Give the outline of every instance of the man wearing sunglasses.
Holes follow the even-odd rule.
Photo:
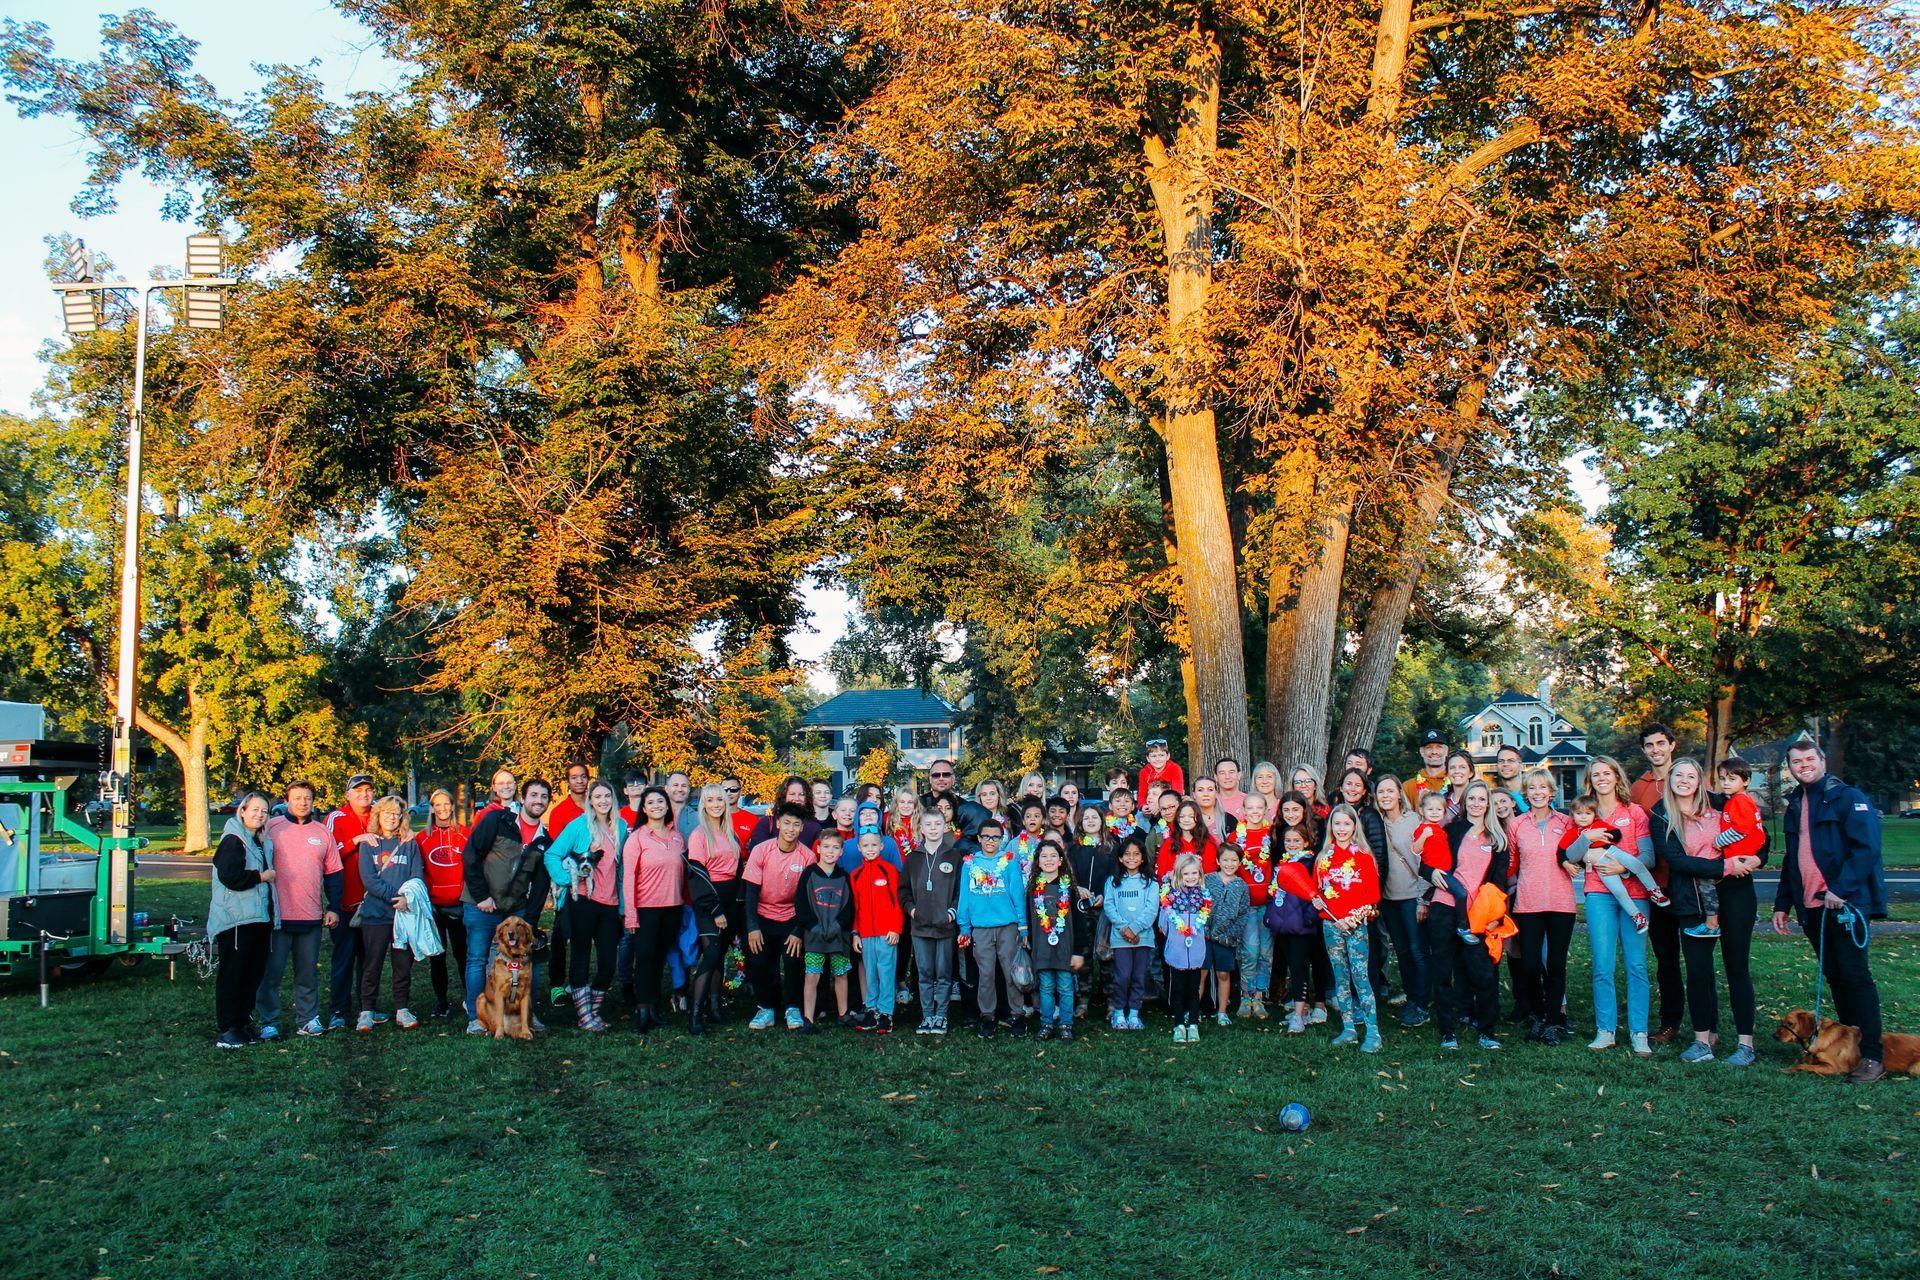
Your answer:
[[[761,815],[757,814],[743,805],[743,791],[741,778],[730,776],[722,780],[728,804],[728,820],[743,851],[751,848],[751,837],[758,824]]]
[[[1140,772],[1135,795],[1145,796],[1151,783],[1161,780],[1169,790],[1181,795],[1186,793],[1184,773],[1180,765],[1172,760],[1166,738],[1149,738],[1145,744],[1147,762]]]

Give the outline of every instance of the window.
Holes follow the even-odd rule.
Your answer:
[[[1537,747],[1543,745],[1544,737],[1543,722],[1537,717],[1530,720],[1528,728],[1528,738],[1530,746]]]
[[[1483,749],[1496,749],[1502,745],[1502,727],[1499,722],[1490,720],[1483,725],[1482,730],[1480,744]]]
[[[795,734],[795,744],[804,748],[826,751],[839,751],[844,749],[844,731],[821,729],[804,729]]]
[[[915,750],[945,750],[949,744],[949,730],[943,726],[929,728],[914,728],[903,731],[903,747]]]

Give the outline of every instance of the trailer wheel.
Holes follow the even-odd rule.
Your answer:
[[[112,967],[113,957],[88,956],[56,964],[55,971],[63,977],[94,977],[104,974]]]

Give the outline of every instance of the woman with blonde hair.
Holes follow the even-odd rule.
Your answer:
[[[730,945],[744,946],[744,883],[740,877],[746,851],[741,848],[728,818],[728,798],[724,787],[708,783],[701,791],[699,821],[687,838],[687,861],[703,866],[721,905],[714,938],[702,937],[702,950],[696,965],[690,997],[691,1007],[700,1011],[703,1022],[723,1023],[722,1004],[725,978],[720,969]]]
[[[393,967],[394,1023],[403,1030],[419,1025],[409,1006],[414,956],[410,948],[393,946],[395,914],[412,909],[401,889],[410,880],[425,880],[424,859],[412,832],[405,802],[396,794],[377,799],[369,814],[370,830],[358,838],[357,858],[365,893],[356,917],[362,940],[363,963],[357,1032],[371,1032],[375,1026],[374,1007],[383,963],[390,955]]]

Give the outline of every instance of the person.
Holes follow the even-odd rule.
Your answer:
[[[1236,819],[1242,816],[1246,794],[1242,789],[1242,766],[1239,760],[1230,756],[1225,756],[1214,762],[1213,779],[1216,785],[1219,806]]]
[[[692,796],[691,776],[684,770],[676,769],[669,773],[664,785],[673,809],[673,824],[685,840],[699,822],[699,807],[690,803]]]
[[[543,853],[552,840],[543,821],[552,794],[549,782],[536,776],[521,784],[518,809],[494,808],[474,823],[462,856],[464,879],[462,896],[464,923],[468,939],[464,988],[469,1035],[488,1034],[476,1016],[478,998],[494,954],[493,939],[497,927],[510,917],[518,917],[532,924],[547,896],[548,882]],[[532,985],[538,990],[539,971],[536,962]],[[535,1017],[534,1030],[544,1029]]]
[[[1585,868],[1604,861],[1620,864],[1647,892],[1638,900],[1629,893],[1624,875],[1600,874],[1600,881],[1642,936],[1649,930],[1649,919],[1641,907],[1648,900],[1660,906],[1671,905],[1662,887],[1638,854],[1621,847],[1625,835],[1616,827],[1599,817],[1597,800],[1589,794],[1582,794],[1571,801],[1567,809],[1571,824],[1563,830],[1561,850]]]
[[[1462,942],[1477,946],[1481,940],[1467,925],[1464,908],[1468,893],[1462,882],[1454,873],[1454,852],[1446,821],[1446,797],[1444,792],[1428,790],[1422,793],[1420,803],[1420,822],[1412,836],[1412,845],[1419,857],[1424,874],[1433,883],[1425,895],[1430,903],[1434,892],[1445,890],[1462,906],[1458,929]]]
[[[1137,794],[1145,795],[1153,781],[1160,781],[1177,795],[1185,794],[1186,784],[1184,772],[1179,764],[1171,759],[1166,738],[1150,738],[1144,743],[1146,763],[1139,773],[1136,789]]]
[[[1307,832],[1310,846],[1318,847],[1320,831],[1320,820],[1308,798],[1298,791],[1288,790],[1280,796],[1277,808],[1278,816],[1273,825],[1281,829],[1297,826]]]
[[[1267,821],[1267,799],[1256,792],[1245,797],[1241,832],[1241,859],[1239,874],[1248,887],[1249,909],[1238,945],[1238,963],[1241,980],[1240,1016],[1267,1019],[1266,997],[1272,980],[1273,940],[1263,917],[1273,889],[1273,831]]]
[[[1669,867],[1668,892],[1676,922],[1682,926],[1680,941],[1685,964],[1687,1003],[1696,1036],[1681,1056],[1682,1062],[1697,1063],[1714,1060],[1719,1014],[1714,952],[1718,946],[1739,1041],[1727,1064],[1746,1067],[1754,1062],[1755,996],[1750,970],[1751,941],[1757,917],[1757,900],[1750,874],[1765,861],[1763,855],[1723,859],[1716,844],[1722,820],[1707,786],[1705,769],[1690,757],[1678,757],[1669,765],[1663,797],[1649,819],[1656,855]],[[1684,926],[1704,919],[1704,904],[1696,886],[1707,880],[1718,880],[1723,932],[1719,938],[1686,935]]]
[[[1260,761],[1255,764],[1250,777],[1250,794],[1259,794],[1266,800],[1268,818],[1278,828],[1276,816],[1280,797],[1286,790],[1279,769],[1269,761]]]
[[[1091,804],[1081,806],[1076,818],[1077,837],[1067,852],[1079,908],[1089,922],[1097,920],[1104,903],[1104,886],[1111,875],[1113,838],[1108,833],[1104,814]],[[1092,995],[1100,989],[1099,956],[1102,949],[1090,923],[1084,931],[1083,962],[1075,982],[1074,1018],[1086,1017]]]
[[[729,776],[722,779],[720,784],[728,802],[728,821],[734,832],[736,841],[743,852],[750,851],[753,846],[752,838],[762,817],[742,803],[743,793],[742,780],[736,776]]]
[[[1507,825],[1508,863],[1506,878],[1515,885],[1511,915],[1517,927],[1518,977],[1516,1001],[1528,1040],[1556,1047],[1571,1030],[1564,1011],[1568,958],[1576,914],[1575,879],[1584,875],[1583,849],[1574,853],[1567,841],[1574,821],[1551,807],[1554,779],[1548,770],[1535,769],[1520,779],[1528,811],[1514,816]]]
[[[351,1015],[357,1022],[363,958],[360,933],[349,924],[364,895],[357,853],[359,837],[367,831],[374,794],[373,779],[363,773],[351,776],[345,789],[344,804],[327,815],[325,823],[343,867],[342,892],[338,924],[329,931],[333,951],[330,966],[330,1030],[343,1028]],[[386,1015],[375,1012],[375,1022],[386,1021]]]
[[[1524,806],[1524,801],[1515,793],[1494,785],[1491,790],[1493,818],[1504,827],[1511,824],[1519,815]]]
[[[1170,789],[1162,787],[1156,794],[1150,809],[1154,820],[1145,824],[1150,847],[1157,850],[1172,832],[1175,818],[1184,798]]]
[[[1376,862],[1376,871],[1380,871],[1387,846],[1384,824],[1372,805],[1367,772],[1353,766],[1346,766],[1334,780],[1333,793],[1339,803],[1345,803],[1355,811],[1362,835]],[[1383,918],[1377,908],[1366,920],[1370,985],[1377,1005],[1387,1005],[1391,994],[1386,968],[1388,947]]]
[[[1122,838],[1114,852],[1114,870],[1106,882],[1102,894],[1109,945],[1113,953],[1113,983],[1110,1004],[1110,1025],[1117,1030],[1144,1030],[1140,1017],[1154,943],[1154,928],[1159,908],[1157,884],[1148,873],[1145,838],[1137,831]]]
[[[1368,781],[1370,787],[1377,768],[1371,749],[1357,747],[1347,752],[1342,764],[1342,769],[1358,769]]]
[[[1046,832],[1045,814],[1046,810],[1044,802],[1033,799],[1025,799],[1016,806],[1021,828],[1002,843],[1023,862],[1022,876],[1024,880],[1025,868],[1037,853],[1039,845]]]
[[[685,843],[673,821],[670,798],[663,787],[649,786],[640,798],[640,824],[624,835],[621,845],[620,873],[623,892],[614,901],[621,902],[621,922],[631,940],[633,982],[636,992],[632,1029],[643,1034],[665,1024],[656,1013],[662,973],[670,951],[678,948],[685,912]]]
[[[281,985],[290,960],[293,970],[295,1024],[298,1036],[321,1036],[327,1028],[320,1017],[318,963],[321,930],[334,928],[340,918],[343,872],[335,842],[314,814],[315,793],[312,783],[302,780],[289,783],[283,797],[285,814],[268,818],[264,831],[269,866],[274,869],[273,928],[269,956],[255,1000],[263,1040],[276,1038],[281,1010]]]
[[[577,759],[566,764],[564,775],[567,791],[548,811],[546,824],[550,834],[555,836],[584,812],[587,792],[592,779],[588,765]]]
[[[473,815],[476,823],[488,813],[497,810],[517,811],[519,788],[515,775],[509,770],[503,767],[495,770],[490,781],[489,802]]]
[[[269,847],[263,839],[270,809],[264,796],[250,791],[242,795],[232,816],[227,819],[213,857],[213,874],[207,921],[208,936],[213,940],[218,963],[215,988],[217,1030],[215,1044],[219,1049],[239,1049],[265,1039],[252,1025],[257,996],[271,954],[274,913],[273,890],[277,877]]]
[[[1477,1030],[1481,1048],[1493,1051],[1501,1047],[1495,1036],[1499,1013],[1496,969],[1485,940],[1468,927],[1471,899],[1505,862],[1506,834],[1492,824],[1490,791],[1484,782],[1470,783],[1463,799],[1463,813],[1447,830],[1453,866],[1450,876],[1435,870],[1428,876],[1435,889],[1427,908],[1426,931],[1432,966],[1433,1007],[1443,1049],[1457,1049],[1455,987],[1465,986],[1465,1021]]]
[[[624,802],[619,811],[621,820],[625,822],[629,830],[639,825],[641,820],[639,808],[640,800],[648,784],[645,777],[637,773],[626,775],[623,786]]]
[[[700,1013],[703,1023],[723,1023],[724,975],[718,972],[730,946],[744,942],[744,884],[740,877],[743,860],[737,830],[729,819],[730,798],[722,784],[708,784],[702,788],[699,801],[700,820],[687,838],[687,860],[704,868],[705,876],[719,900],[713,917],[718,929],[719,960],[715,962],[713,980],[701,984],[706,1006]]]
[[[1076,977],[1085,966],[1091,940],[1091,918],[1083,885],[1078,884],[1065,847],[1051,838],[1042,843],[1025,885],[1025,936],[1030,939],[1031,960],[1037,983],[1038,1027],[1036,1038],[1044,1041],[1056,1035],[1062,1040],[1072,1041],[1076,1003]]]
[[[1624,768],[1613,757],[1600,756],[1589,764],[1585,796],[1593,801],[1597,822],[1620,833],[1612,850],[1590,850],[1583,858],[1587,870],[1579,891],[1585,908],[1591,960],[1596,1034],[1588,1049],[1604,1052],[1617,1044],[1619,1004],[1614,972],[1623,966],[1626,977],[1626,1020],[1634,1055],[1650,1057],[1652,1050],[1648,1032],[1651,992],[1646,954],[1648,940],[1635,921],[1645,917],[1651,891],[1637,879],[1629,877],[1627,862],[1615,854],[1631,854],[1638,865],[1653,870],[1654,854],[1648,812],[1628,799],[1629,786]],[[1609,876],[1622,885],[1630,905],[1623,907],[1606,883]]]
[[[1523,771],[1523,755],[1517,746],[1504,743],[1497,748],[1494,768],[1496,792],[1504,792],[1511,796],[1517,812],[1524,813],[1531,807],[1524,794]]]
[[[798,1032],[804,1035],[816,1034],[819,990],[823,977],[831,980],[840,1026],[850,1028],[860,1021],[848,1002],[848,975],[852,962],[855,907],[849,872],[839,863],[845,844],[836,830],[823,831],[815,844],[815,861],[803,871],[795,895],[795,927],[803,958],[802,1022]]]
[[[885,818],[884,829],[903,853],[915,846],[920,838],[920,827],[921,809],[919,793],[911,786],[901,786],[895,790],[893,808]]]
[[[425,863],[413,834],[404,799],[390,794],[373,804],[371,830],[359,836],[357,853],[364,895],[356,917],[359,922],[363,960],[360,1011],[354,1030],[369,1033],[375,1028],[374,1008],[384,961],[391,957],[392,969],[393,1020],[400,1029],[416,1028],[419,1020],[410,1009],[412,968],[416,956],[410,947],[395,945],[396,915],[414,910],[416,902],[403,892],[410,881],[419,881],[424,892]]]
[[[1729,756],[1720,763],[1717,773],[1718,790],[1722,798],[1721,813],[1722,829],[1715,844],[1723,857],[1747,856],[1765,851],[1766,839],[1757,804],[1747,792],[1752,768],[1737,756]],[[1720,936],[1719,905],[1717,883],[1711,878],[1697,881],[1704,921],[1684,931],[1691,936],[1707,938]]]
[[[1050,798],[1045,805],[1043,834],[1053,836],[1064,846],[1073,842],[1072,821],[1075,805],[1062,793]]]
[[[988,817],[995,819],[1005,828],[1008,818],[1004,789],[999,779],[989,778],[981,781],[974,790],[974,802],[983,812],[978,816],[981,821]],[[973,832],[969,832],[969,838],[977,832],[978,821],[975,821]]]
[[[1663,797],[1667,775],[1672,765],[1677,744],[1677,738],[1673,729],[1664,723],[1655,721],[1645,724],[1640,731],[1640,739],[1643,753],[1649,766],[1631,785],[1630,796],[1632,801],[1650,813]]]
[[[1443,793],[1445,797],[1447,821],[1451,822],[1459,817],[1463,811],[1465,790],[1476,778],[1471,758],[1463,752],[1452,752],[1446,762],[1447,787]],[[1492,791],[1489,787],[1490,813]]]
[[[1220,804],[1220,792],[1215,780],[1210,777],[1203,777],[1195,781],[1193,802],[1199,810],[1205,827],[1216,843],[1225,843],[1237,837],[1239,821],[1235,815]]]
[[[1398,963],[1400,989],[1405,998],[1400,1014],[1401,1026],[1415,1028],[1427,1022],[1430,989],[1425,939],[1419,923],[1419,910],[1425,881],[1420,854],[1414,849],[1413,836],[1421,824],[1418,816],[1405,810],[1405,793],[1401,778],[1384,772],[1373,779],[1374,809],[1380,818],[1386,841],[1378,860],[1382,883],[1381,919]]]
[[[1446,791],[1448,784],[1445,765],[1449,753],[1447,737],[1438,729],[1429,729],[1420,734],[1418,750],[1422,765],[1421,770],[1405,781],[1406,808],[1410,812],[1419,812],[1421,795],[1428,791]]]
[[[587,793],[585,811],[554,836],[543,857],[553,887],[556,916],[566,915],[573,946],[565,981],[580,1029],[597,1034],[608,1029],[601,1011],[616,974],[618,946],[626,925],[628,870],[626,862],[631,830],[619,813],[612,785],[604,779],[592,782]]]
[[[1016,849],[1001,850],[997,832],[990,839],[988,826],[979,832],[979,849],[962,859],[957,914],[958,946],[974,955],[978,968],[977,1002],[979,1011],[978,1035],[986,1039],[994,1035],[999,996],[995,980],[1011,966],[1020,948],[1027,942],[1025,905],[1020,893],[1029,868]],[[1025,994],[1008,973],[1005,990],[1015,1038],[1025,1037],[1028,1010]]]
[[[1158,925],[1165,942],[1162,954],[1169,986],[1170,1010],[1175,1020],[1173,1039],[1176,1044],[1199,1041],[1200,991],[1207,958],[1207,927],[1214,902],[1206,892],[1201,858],[1194,853],[1183,853],[1178,856],[1160,890]]]
[[[415,837],[424,861],[427,888],[435,926],[444,943],[444,950],[429,959],[430,980],[437,1000],[430,1016],[441,1019],[451,1016],[449,967],[465,976],[466,935],[460,897],[464,882],[463,852],[471,829],[457,820],[453,795],[446,788],[436,788],[429,794],[429,829]]]
[[[1124,785],[1111,788],[1107,794],[1103,821],[1110,844],[1116,843],[1126,835],[1137,830],[1139,818],[1130,788]]]
[[[1172,829],[1161,845],[1155,872],[1163,880],[1169,876],[1178,858],[1189,853],[1201,859],[1203,875],[1217,869],[1218,843],[1206,826],[1204,816],[1198,804],[1193,799],[1181,802],[1175,814]]]
[[[1236,977],[1245,983],[1240,971],[1239,952],[1252,914],[1250,888],[1241,875],[1243,864],[1241,849],[1229,842],[1219,849],[1217,871],[1204,875],[1203,884],[1215,903],[1208,925],[1208,966],[1213,975],[1215,1019],[1219,1026],[1231,1026],[1230,1001]]]
[[[929,765],[928,775],[929,789],[923,800],[923,808],[931,808],[942,795],[952,798],[957,811],[962,798],[955,790],[956,778],[956,769],[952,759],[942,758],[934,761]]]
[[[794,774],[784,779],[775,793],[776,798],[767,813],[758,817],[742,847],[750,852],[768,841],[776,838],[780,811],[789,806],[798,808],[803,816],[803,825],[797,843],[811,849],[822,828],[822,824],[813,818],[811,788],[805,779]]]
[[[688,857],[685,862],[687,900],[693,919],[697,948],[690,979],[687,1006],[690,1035],[705,1036],[709,1015],[718,1018],[720,994],[724,988],[723,968],[728,948],[728,940],[738,921],[727,914],[728,910],[706,864]]]
[[[566,792],[547,810],[546,825],[550,838],[556,837],[584,812],[588,788],[592,779],[589,766],[576,759],[565,767]],[[556,904],[555,918],[548,937],[549,968],[552,984],[546,995],[550,1003],[559,1008],[569,997],[565,981],[570,972],[571,917]],[[534,924],[544,910],[545,902],[537,902],[534,909]]]
[[[1277,884],[1263,919],[1273,936],[1275,965],[1279,972],[1284,1000],[1292,1005],[1285,1028],[1291,1034],[1302,1034],[1310,1023],[1309,996],[1325,994],[1321,974],[1315,959],[1314,940],[1319,933],[1317,914],[1310,898],[1300,897]],[[1281,830],[1278,862],[1304,865],[1311,875],[1315,856],[1306,827],[1295,825]],[[1331,982],[1330,962],[1325,980]],[[1324,943],[1320,944],[1320,954],[1325,954]]]
[[[921,1018],[916,1034],[946,1035],[953,996],[957,985],[956,943],[958,898],[962,849],[939,822],[925,831],[922,844],[904,857],[901,903],[913,949],[914,967],[918,977]],[[974,837],[983,846],[997,847],[1005,828],[998,817],[987,817]]]
[[[1333,808],[1327,822],[1327,839],[1313,865],[1316,894],[1312,904],[1321,915],[1323,938],[1328,949],[1334,976],[1333,1004],[1343,1017],[1343,1027],[1331,1043],[1339,1047],[1361,1039],[1359,1028],[1366,1028],[1361,1052],[1376,1053],[1383,1047],[1378,1015],[1369,973],[1367,921],[1376,912],[1381,890],[1377,863],[1367,845],[1357,811],[1344,801]]]
[[[1082,803],[1082,796],[1079,783],[1069,780],[1061,783],[1056,796],[1067,805],[1069,812],[1076,812]]]
[[[814,849],[801,838],[810,819],[807,801],[788,799],[778,808],[774,836],[751,849],[744,872],[749,974],[758,1006],[749,1026],[756,1031],[773,1027],[783,997],[796,1002],[784,1006],[787,1029],[797,1032],[804,1018],[798,1002],[801,992],[801,940],[795,926],[795,894],[804,871],[815,861]],[[783,786],[781,795],[792,794]]]
[[[901,870],[883,858],[883,837],[877,827],[858,834],[856,848],[860,861],[850,876],[854,910],[853,946],[862,967],[866,1004],[857,1027],[861,1030],[884,1034],[892,1033],[897,999],[896,989],[898,948],[905,925]]]
[[[1798,785],[1788,798],[1782,818],[1786,850],[1774,904],[1773,926],[1777,934],[1787,935],[1787,912],[1794,910],[1831,986],[1836,1017],[1860,1030],[1860,1060],[1848,1078],[1856,1083],[1872,1083],[1885,1075],[1880,997],[1869,961],[1867,920],[1886,917],[1886,904],[1879,813],[1863,793],[1827,773],[1827,757],[1815,742],[1803,739],[1789,745],[1787,767]],[[1723,916],[1730,909],[1723,883]]]
[[[1290,779],[1290,790],[1303,797],[1317,820],[1324,822],[1331,810],[1331,806],[1325,793],[1322,776],[1318,768],[1310,764],[1301,763],[1294,766]]]
[[[813,818],[823,826],[829,821],[835,798],[831,783],[824,779],[815,779],[809,785]]]

